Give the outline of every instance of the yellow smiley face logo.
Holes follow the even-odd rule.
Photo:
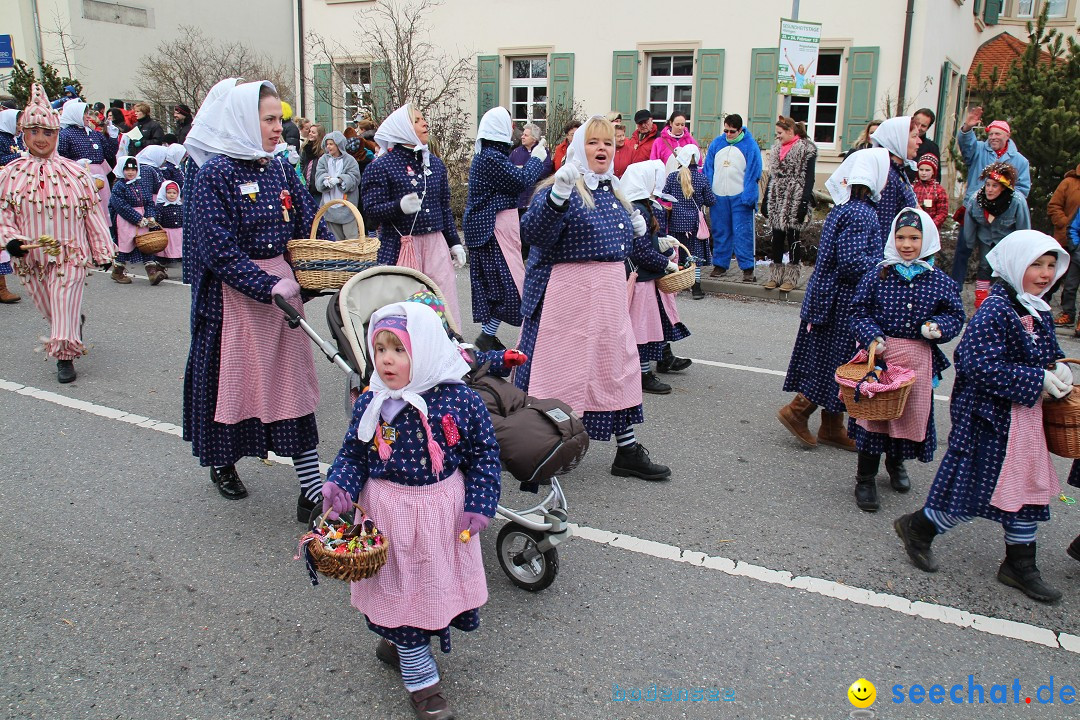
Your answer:
[[[860,678],[849,687],[848,692],[848,696],[849,700],[854,707],[862,709],[869,708],[876,701],[876,690],[875,686],[864,678]]]

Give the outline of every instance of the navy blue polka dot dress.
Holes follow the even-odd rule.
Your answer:
[[[670,221],[668,225],[669,232],[687,246],[699,265],[711,264],[711,254],[708,250],[706,241],[697,237],[700,220],[699,212],[716,204],[716,197],[709,181],[703,173],[699,171],[695,165],[690,167],[690,173],[693,192],[690,198],[685,197],[678,172],[668,173],[663,192],[676,198],[672,206]]]
[[[859,281],[883,259],[884,246],[877,215],[871,202],[853,197],[847,202],[834,208],[827,217],[822,232],[816,264],[808,284],[801,309],[801,322],[783,386],[784,391],[801,393],[813,403],[831,412],[845,412],[835,377],[836,368],[850,360],[856,351],[855,340],[850,330],[851,305]]]
[[[651,232],[642,237],[634,239],[632,249],[627,262],[627,273],[637,272],[637,282],[642,283],[662,277],[665,273],[668,262],[675,259],[674,251],[670,251],[672,256],[667,256],[658,249],[658,233]],[[691,334],[683,322],[672,323],[660,299],[660,291],[654,284],[651,289],[659,311],[664,340],[637,345],[639,358],[642,363],[662,360],[665,346],[669,343],[683,339]],[[658,223],[664,216],[661,206],[655,202],[645,200],[633,202],[634,208],[640,210],[649,227],[652,227],[654,218]],[[644,291],[642,286],[636,291]]]
[[[25,148],[22,142],[21,137],[17,138],[11,134],[4,131],[0,131],[0,167],[5,165],[20,157]]]
[[[890,156],[888,179],[885,186],[882,190],[880,199],[875,206],[883,239],[887,238],[891,230],[892,222],[901,209],[908,207],[917,207],[917,200],[912,187],[905,174]]]
[[[109,202],[110,218],[114,226],[118,217],[136,226],[144,217],[155,218],[158,210],[155,200],[156,194],[163,181],[161,174],[156,168],[148,165],[140,165],[138,180],[129,184],[123,177],[123,172],[120,168],[120,178],[114,183]],[[121,263],[136,263],[157,262],[156,256],[146,256],[136,248],[130,252],[117,252],[116,259]],[[142,213],[134,209],[142,206]]]
[[[96,130],[73,126],[66,126],[60,130],[58,138],[57,153],[63,157],[76,161],[83,159],[89,160],[90,164],[99,164],[108,159],[115,160],[118,145],[117,141],[104,135]]]
[[[250,260],[273,258],[284,253],[292,238],[308,237],[317,208],[291,168],[275,158],[267,164],[219,156],[207,161],[189,183],[188,220],[184,227],[197,242],[187,243],[184,254],[189,266],[192,295],[191,316],[191,343],[184,381],[183,439],[192,443],[192,449],[202,465],[225,466],[247,456],[266,458],[269,450],[283,456],[294,456],[315,448],[319,442],[314,414],[265,424],[255,418],[228,425],[214,421],[217,403],[223,306],[222,282],[260,303],[271,303],[271,290],[279,279],[265,272]],[[289,221],[284,221],[280,193],[289,190],[293,204]],[[255,202],[241,192],[240,185],[259,184]],[[331,237],[325,223],[320,223],[317,235],[325,240]]]

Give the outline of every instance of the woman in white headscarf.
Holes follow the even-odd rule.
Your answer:
[[[224,497],[237,500],[248,494],[234,466],[241,457],[267,457],[269,452],[292,457],[300,485],[296,519],[304,522],[321,501],[315,415],[319,392],[310,346],[303,334],[290,330],[281,311],[272,304],[277,295],[302,312],[300,288],[284,255],[290,238],[307,237],[317,209],[290,166],[274,155],[280,139],[282,108],[276,89],[270,82],[250,82],[234,87],[201,112],[188,136],[188,148],[196,147],[204,161],[193,181],[188,201],[191,235],[199,240],[185,248],[192,276],[191,345],[184,381],[184,436]],[[322,223],[318,234],[325,239],[330,234]]]
[[[355,206],[359,204],[361,173],[358,162],[345,151],[346,140],[342,132],[334,131],[324,136],[322,143],[323,153],[318,159],[315,174],[315,188],[322,193],[321,201],[323,205],[335,200],[345,199]],[[348,207],[338,204],[328,209],[324,216],[337,241],[359,237],[359,229],[356,219]]]
[[[14,109],[0,110],[0,168],[14,160],[19,158],[26,149],[18,130],[18,119],[21,111]]]
[[[59,135],[57,151],[61,156],[76,161],[85,160],[88,165],[87,169],[95,179],[100,181],[95,184],[101,203],[99,207],[106,217],[111,191],[106,179],[112,170],[107,160],[116,156],[118,146],[116,140],[108,137],[89,126],[89,105],[77,100],[70,100],[64,104],[60,119],[61,129]]]
[[[950,341],[961,332],[966,316],[957,285],[948,274],[934,267],[934,254],[941,250],[938,230],[930,216],[920,209],[904,208],[894,219],[882,262],[862,278],[852,302],[851,328],[856,341],[865,348],[877,340],[877,356],[889,364],[913,370],[916,375],[903,415],[894,421],[849,420],[849,432],[859,451],[856,477],[855,498],[859,509],[874,513],[879,507],[876,479],[882,454],[892,489],[904,494],[912,488],[903,460],[912,459],[925,463],[933,460],[937,439],[933,416],[933,388],[951,364],[939,346]]]
[[[841,165],[826,184],[836,205],[825,219],[815,267],[808,284],[800,312],[801,322],[783,386],[784,391],[798,393],[792,401],[779,410],[778,419],[805,447],[816,447],[819,443],[855,451],[855,445],[847,434],[844,422],[845,410],[835,378],[835,369],[850,360],[855,351],[855,341],[850,327],[851,305],[858,282],[883,259],[883,241],[874,205],[888,176],[888,156],[885,150],[870,149],[857,152]],[[808,421],[818,407],[822,408],[821,425],[816,437],[808,430]]]
[[[485,113],[479,124],[474,156],[469,173],[467,198],[463,224],[464,239],[470,250],[470,273],[473,319],[484,328],[474,343],[481,350],[506,349],[496,335],[502,321],[519,328],[521,324],[521,295],[526,271],[522,259],[519,217],[516,208],[519,193],[537,183],[544,171],[547,150],[543,138],[534,145],[524,167],[516,167],[510,160],[513,126],[508,110],[496,106]]]
[[[914,161],[917,156],[920,139],[918,127],[910,116],[901,116],[887,119],[869,136],[874,147],[888,150],[890,158],[888,179],[876,206],[882,237],[887,236],[893,220],[903,207],[917,207],[918,202],[905,171],[908,167],[915,169]]]
[[[1036,523],[1050,520],[1050,503],[1059,497],[1062,488],[1047,448],[1042,418],[1044,397],[1061,398],[1073,391],[1073,376],[1056,339],[1051,311],[1042,295],[1068,270],[1069,255],[1053,238],[1035,230],[1018,230],[1003,238],[987,256],[997,282],[973,317],[954,353],[956,376],[950,399],[951,428],[948,447],[922,509],[896,519],[894,526],[915,566],[930,573],[939,568],[930,546],[935,536],[977,516],[1003,524],[1006,556],[997,573],[998,580],[1041,602],[1056,602],[1062,593],[1044,582],[1036,565]]]
[[[384,152],[367,166],[362,175],[362,194],[364,211],[379,227],[380,246],[377,258],[378,264],[410,267],[421,271],[436,283],[446,300],[446,309],[459,324],[461,319],[454,270],[465,266],[466,254],[458,235],[450,204],[450,191],[446,166],[428,150],[429,127],[421,112],[407,103],[385,119],[375,134],[375,140]]]
[[[638,355],[628,311],[627,285],[624,264],[636,239],[648,237],[647,221],[617,192],[613,169],[615,128],[602,116],[593,116],[575,134],[562,167],[539,187],[522,221],[523,236],[532,245],[522,299],[523,326],[518,348],[531,359],[515,371],[514,384],[537,397],[563,399],[580,414],[591,439],[608,441],[614,433],[619,447],[611,470],[613,475],[663,481],[670,477],[670,468],[652,462],[646,449],[636,439],[633,426],[644,421]],[[648,188],[655,188],[655,176],[646,181]]]

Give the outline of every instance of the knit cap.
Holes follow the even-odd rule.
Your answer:
[[[927,165],[931,166],[936,174],[939,167],[939,161],[933,154],[927,153],[918,158],[917,166]]]

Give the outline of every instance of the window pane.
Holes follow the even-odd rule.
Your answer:
[[[1049,17],[1053,18],[1058,17],[1065,17],[1067,9],[1068,0],[1047,0],[1049,7]]]
[[[807,98],[800,98],[792,97],[791,101],[790,116],[797,121],[807,122],[809,117],[809,103]]]
[[[837,109],[835,105],[824,105],[819,103],[816,112],[816,123],[835,123]]]
[[[820,53],[817,68],[816,75],[837,76],[841,74],[841,53]]]
[[[1017,0],[1017,17],[1031,17],[1033,14],[1033,8],[1034,0]]]
[[[690,120],[691,107],[690,103],[674,103],[673,108],[673,112],[677,111],[682,113],[685,117],[688,123]]]
[[[371,85],[371,68],[368,64],[360,67],[359,76],[359,82],[365,85]]]
[[[532,114],[532,120],[539,122],[546,118],[546,111],[547,107],[546,102],[546,96],[542,102],[537,102],[533,105]]]
[[[668,116],[666,104],[658,104],[650,103],[648,108],[651,114],[655,117],[661,117],[665,118]]]
[[[673,61],[672,75],[679,76],[693,76],[693,55],[685,56],[674,56]]]
[[[547,60],[543,58],[538,58],[531,61],[532,78],[547,78]]]
[[[665,85],[655,85],[649,87],[649,102],[661,102],[666,103],[668,96],[668,87]]]
[[[512,95],[512,102],[519,103],[528,102],[528,87],[511,87]]]
[[[651,76],[671,76],[671,56],[655,56],[651,58]]]
[[[512,61],[512,78],[529,78],[530,61],[526,60],[517,59]]]
[[[674,87],[673,101],[677,103],[689,103],[692,98],[692,87],[680,85]]]
[[[527,112],[527,105],[524,104],[512,103],[511,108],[511,115],[513,120],[518,121],[525,121],[528,119]]]
[[[824,103],[837,103],[838,97],[838,86],[824,85],[817,85],[816,89],[817,95],[817,101],[819,104]]]
[[[815,143],[826,143],[831,144],[835,142],[835,126],[831,125],[825,125],[818,123],[815,127],[813,135]]]

